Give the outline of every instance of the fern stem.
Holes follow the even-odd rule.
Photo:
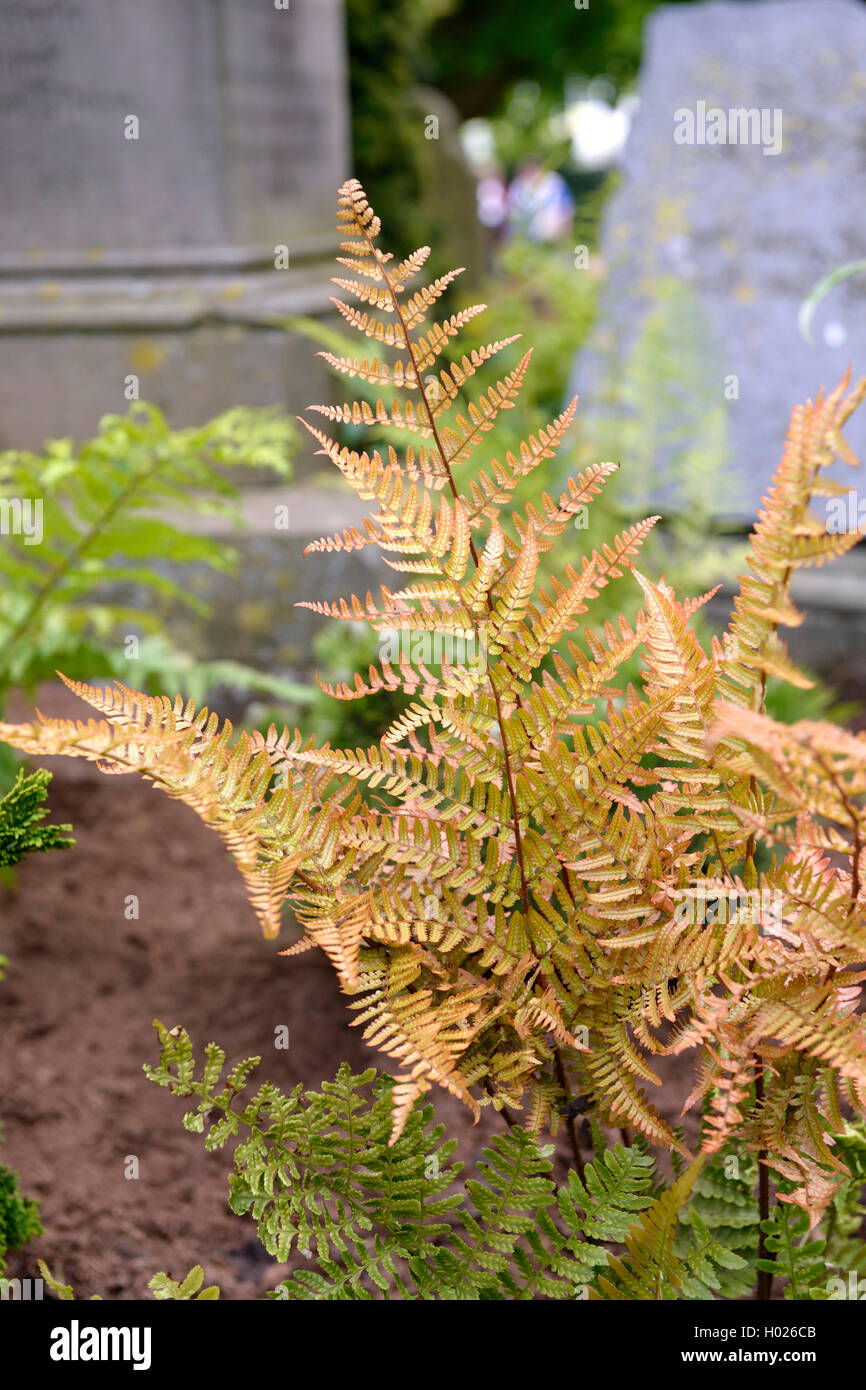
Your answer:
[[[460,500],[447,455],[441,440],[433,411],[430,405],[411,339],[407,328],[400,301],[383,262],[364,224],[356,218],[356,224],[368,245],[372,259],[377,263],[394,308],[395,315],[400,325],[408,354],[417,383],[421,400],[430,425],[432,436],[444,468],[449,486],[455,501],[460,505]],[[504,771],[511,805],[516,855],[520,879],[521,900],[524,916],[529,913],[529,896],[511,761],[499,696],[488,661],[485,657],[488,679],[494,700],[503,754]],[[469,541],[470,553],[477,570],[480,562],[477,549],[470,534]],[[492,602],[488,591],[487,597],[488,609],[492,612]]]
[[[566,1124],[575,1168],[582,1184],[584,1183],[585,1171],[581,1153],[575,1116],[569,1113],[566,1118]],[[566,1102],[570,1108],[572,1098],[570,1088],[561,1051],[558,1047],[554,1049],[555,1064],[558,1080]]]
[[[814,487],[819,470],[819,464],[813,463],[798,516],[791,521],[791,538],[795,534],[794,525],[801,523],[807,517]],[[777,582],[770,601],[772,606],[780,606],[781,600],[788,597],[794,570],[793,562],[789,561],[783,574]],[[765,712],[768,683],[768,673],[766,669],[761,669],[758,690],[759,697],[757,704],[752,706],[761,712]],[[753,830],[748,837],[745,854],[746,865],[753,861],[757,844],[757,833]],[[779,622],[772,622],[757,655],[762,656],[766,651],[770,638],[778,633]],[[753,773],[749,779],[750,800],[753,806],[757,788],[757,779]],[[761,523],[757,523],[752,535],[757,535]]]
[[[769,1171],[767,1165],[767,1150],[762,1148],[758,1152],[759,1239],[757,1256],[758,1260],[768,1260],[768,1252],[763,1224],[769,1217]],[[758,1270],[755,1297],[756,1301],[771,1301],[773,1277],[768,1271]],[[755,1053],[755,1059],[757,1066],[755,1081],[755,1098],[758,1105],[762,1105],[764,1098],[764,1080],[763,1061],[759,1053]]]
[[[814,755],[828,780],[831,782],[851,820],[853,840],[852,851],[851,910],[856,910],[860,895],[861,888],[859,863],[863,848],[860,832],[860,809],[845,791],[844,783],[840,782],[832,767],[816,749]]]
[[[495,1107],[505,1122],[506,1126],[509,1130],[518,1126],[518,1118],[505,1104],[501,1104],[499,1107]],[[484,1083],[485,1090],[492,1098],[496,1097],[492,1082],[490,1077],[486,1077]]]

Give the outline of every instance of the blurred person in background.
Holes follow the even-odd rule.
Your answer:
[[[497,165],[491,163],[480,171],[477,186],[477,213],[479,221],[490,233],[493,240],[497,243],[504,238],[508,217],[508,186],[503,173]]]
[[[520,160],[507,194],[508,227],[511,235],[520,235],[532,242],[555,242],[567,236],[571,230],[576,205],[565,180],[557,171],[545,169],[538,157],[530,155]]]

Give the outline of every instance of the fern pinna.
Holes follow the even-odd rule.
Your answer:
[[[837,454],[852,461],[840,429],[866,391],[841,387],[794,412],[786,450],[751,539],[750,559],[727,634],[705,652],[688,621],[709,595],[684,600],[634,567],[652,517],[542,583],[538,565],[617,467],[603,461],[567,483],[560,497],[509,510],[515,487],[563,442],[576,405],[519,449],[469,471],[500,411],[513,408],[530,356],[472,400],[462,398],[478,368],[506,345],[500,341],[460,358],[442,355],[478,305],[433,322],[431,314],[454,274],[413,291],[428,249],[397,263],[379,247],[380,223],[355,180],[339,193],[345,320],[377,346],[371,358],[326,357],[337,372],[381,387],[377,402],[316,408],[332,426],[369,426],[386,433],[384,445],[361,453],[309,422],[316,442],[373,512],[363,526],[314,542],[316,551],[377,547],[400,587],[309,606],[343,621],[365,620],[381,636],[382,663],[332,694],[353,701],[384,688],[405,693],[408,704],[372,750],[335,749],[288,730],[236,736],[209,711],[128,691],[74,687],[104,718],[81,724],[45,719],[0,730],[26,752],[83,755],[114,773],[135,769],[190,805],[221,834],[242,870],[266,934],[276,936],[288,900],[305,932],[288,954],[316,946],[327,952],[369,1042],[400,1063],[390,1101],[396,1142],[418,1097],[437,1084],[471,1107],[507,1107],[530,1132],[560,1125],[571,1085],[593,1098],[594,1115],[691,1159],[690,1152],[646,1094],[660,1083],[652,1058],[686,1051],[696,1059],[691,1104],[702,1102],[701,1149],[717,1153],[735,1135],[815,1222],[849,1172],[830,1135],[842,1131],[845,1106],[862,1113],[866,1096],[866,1035],[858,1006],[865,948],[866,738],[817,724],[776,725],[763,711],[768,677],[803,684],[777,632],[802,620],[789,597],[793,571],[840,555],[858,536],[829,534],[809,503],[842,490],[822,470]],[[585,625],[595,595],[629,570],[645,600],[635,624]],[[645,665],[641,691],[616,686],[619,666],[639,649]]]

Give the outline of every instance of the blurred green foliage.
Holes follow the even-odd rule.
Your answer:
[[[739,572],[746,546],[722,542],[727,533],[741,530],[735,518],[742,510],[731,458],[722,358],[695,291],[681,281],[667,277],[652,284],[650,308],[631,347],[626,352],[614,335],[600,363],[600,379],[588,411],[578,415],[578,455],[581,466],[601,458],[622,461],[622,468],[610,488],[610,498],[619,514],[633,518],[657,511],[663,512],[664,522],[648,543],[648,552],[678,591],[698,593]]]
[[[453,354],[457,357],[494,337],[498,339],[520,334],[520,339],[481,370],[478,380],[485,389],[517,364],[529,347],[532,351],[532,363],[521,394],[519,410],[501,415],[497,423],[504,434],[487,434],[483,443],[488,454],[513,446],[529,430],[533,431],[561,410],[574,353],[585,339],[595,315],[598,281],[590,272],[576,269],[572,245],[547,246],[516,240],[504,244],[497,252],[493,272],[476,296],[489,306],[487,312],[465,325]],[[590,207],[585,208],[585,221],[575,230],[574,241],[594,248],[595,229]],[[470,296],[462,294],[458,308],[469,302]]]
[[[533,80],[546,92],[561,94],[565,78],[574,75],[608,75],[621,90],[633,80],[640,62],[643,22],[661,0],[592,0],[582,9],[571,0],[556,4],[528,5],[522,0],[499,0],[496,5],[479,5],[476,0],[456,0],[434,26],[430,40],[436,83],[452,98],[465,118],[494,115],[516,83]],[[691,0],[672,0],[676,3],[691,3]]]
[[[200,427],[173,431],[157,407],[137,403],[126,416],[103,417],[96,436],[77,447],[71,439],[49,440],[42,454],[11,450],[0,453],[0,499],[34,499],[41,507],[40,537],[9,534],[0,553],[0,705],[13,684],[29,690],[60,668],[74,678],[129,673],[117,645],[124,628],[159,634],[162,624],[152,608],[168,599],[202,611],[205,607],[182,578],[171,578],[163,562],[230,571],[237,559],[231,546],[184,526],[197,516],[237,518],[238,489],[225,470],[245,466],[267,468],[286,479],[291,473],[289,458],[297,438],[296,423],[274,412],[237,408]],[[133,587],[149,595],[149,609],[113,598],[118,586]]]
[[[422,81],[431,80],[441,86],[432,68],[428,40],[433,23],[449,6],[451,0],[345,0],[352,121],[353,173],[359,178],[389,230],[394,249],[404,255],[429,239],[428,230],[419,224],[417,213],[423,186],[424,117],[415,99],[415,89]]]
[[[231,662],[194,663],[167,639],[161,614],[177,603],[204,614],[208,607],[194,594],[187,579],[200,568],[231,572],[238,556],[228,543],[193,529],[197,517],[238,519],[239,491],[230,470],[258,467],[288,479],[299,430],[293,420],[273,410],[231,409],[205,425],[173,431],[158,408],[137,402],[125,416],[105,415],[94,438],[77,445],[70,438],[47,441],[41,454],[14,450],[0,452],[0,500],[10,507],[25,499],[33,506],[30,535],[10,529],[0,550],[0,716],[12,686],[30,692],[60,670],[73,679],[115,678],[156,693],[177,692],[200,699],[218,682],[284,699],[297,692],[291,684]],[[10,785],[15,757],[5,745],[0,754],[0,788]]]
[[[563,91],[547,91],[536,81],[524,80],[517,83],[504,101],[488,120],[497,158],[506,171],[513,172],[520,160],[527,156],[534,156],[547,168],[563,168],[569,164],[571,147],[570,138],[562,128]]]

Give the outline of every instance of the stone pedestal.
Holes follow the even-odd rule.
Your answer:
[[[0,0],[0,189],[0,447],[36,447],[47,434],[92,434],[101,413],[126,409],[131,375],[138,378],[139,396],[159,403],[177,426],[198,421],[233,404],[282,404],[297,410],[328,391],[309,342],[277,332],[268,321],[289,314],[322,314],[329,309],[336,190],[348,172],[348,112],[341,0],[291,0],[284,10],[265,0],[68,0]]]

